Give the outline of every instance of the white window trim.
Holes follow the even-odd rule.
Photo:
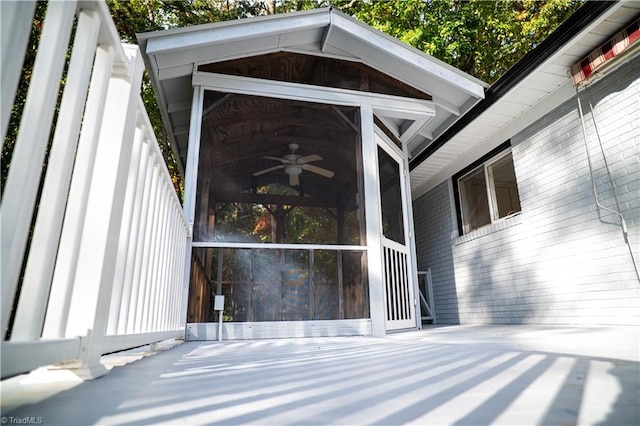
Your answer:
[[[460,212],[462,224],[463,235],[469,234],[483,227],[499,222],[503,221],[516,215],[519,215],[521,211],[507,215],[501,218],[497,218],[497,198],[495,190],[495,185],[492,171],[489,167],[508,155],[512,155],[512,149],[508,148],[497,154],[458,178],[455,183],[457,185],[460,208]],[[488,198],[489,215],[491,222],[468,232],[464,232],[465,216],[463,205],[463,200],[467,198],[464,195],[464,189],[459,183],[468,176],[478,171],[479,169],[483,169],[485,180],[486,191]],[[517,178],[516,185],[517,187]]]

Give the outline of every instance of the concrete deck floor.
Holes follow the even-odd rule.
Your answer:
[[[108,375],[90,382],[80,382],[65,371],[40,370],[2,382],[2,424],[34,423],[58,425],[121,424],[217,424],[300,425],[323,424],[359,425],[370,424],[386,425],[405,424],[460,425],[504,424],[513,425],[640,425],[640,382],[639,329],[629,327],[607,328],[514,326],[453,326],[435,327],[378,338],[368,337],[320,338],[224,342],[189,342],[150,355],[139,350],[105,357],[104,362],[114,366]]]

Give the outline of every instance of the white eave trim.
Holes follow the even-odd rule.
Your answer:
[[[254,18],[243,21],[232,21],[233,25],[210,27],[148,39],[146,53],[150,55],[203,47],[216,44],[247,39],[258,38],[290,31],[297,31],[314,28],[324,27],[330,24],[330,16],[326,13],[317,13],[314,14],[290,15],[275,19],[264,19]]]
[[[327,87],[268,80],[264,80],[246,77],[234,76],[196,71],[193,75],[192,84],[202,86],[208,90],[260,96],[348,106],[372,105],[376,111],[385,116],[395,116],[415,120],[430,118],[435,115],[435,104],[431,101],[403,98],[395,96]]]
[[[484,98],[484,89],[486,85],[480,81],[455,69],[448,65],[413,48],[383,33],[371,30],[362,24],[345,16],[336,13],[333,19],[334,25],[363,42],[380,49],[397,60],[420,69],[432,76],[446,82],[464,92],[478,99]]]

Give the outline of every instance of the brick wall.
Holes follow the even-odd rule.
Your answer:
[[[451,236],[455,226],[454,218],[451,214],[449,189],[446,181],[434,189],[413,203],[416,238],[416,247],[418,270],[423,271],[430,267],[433,286],[434,303],[436,307],[436,318],[438,323],[449,324],[459,324],[458,304],[455,285]]]
[[[439,323],[464,323],[613,324],[640,324],[640,284],[634,271],[628,246],[624,242],[619,218],[595,206],[587,158],[575,97],[572,98],[511,139],[514,162],[522,206],[521,214],[460,237],[451,237],[455,221],[449,198],[448,182],[443,183],[414,202],[419,269],[432,268],[436,309]],[[586,96],[582,97],[587,127],[590,155],[601,204],[611,208],[618,207],[626,218],[636,261],[640,261],[640,82],[640,59],[636,58],[593,85],[589,91],[611,176],[607,172]]]

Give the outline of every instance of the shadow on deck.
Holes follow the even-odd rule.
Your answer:
[[[2,385],[3,424],[15,423],[28,417],[32,423],[53,424],[305,424],[442,424],[465,425],[498,424],[640,424],[640,358],[638,354],[639,333],[637,328],[594,328],[515,326],[454,326],[436,327],[378,338],[366,337],[294,339],[226,342],[188,342],[152,355],[132,351],[103,359],[117,366],[105,377],[89,382],[64,379],[66,371],[41,371],[4,381]],[[44,382],[45,376],[63,379],[53,384]]]

